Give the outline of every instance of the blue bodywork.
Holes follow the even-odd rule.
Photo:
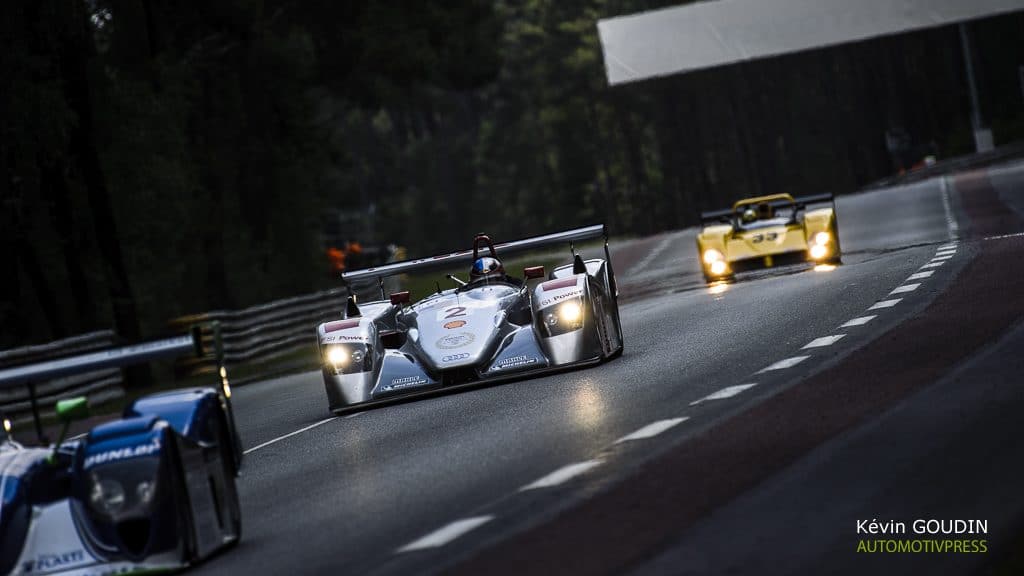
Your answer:
[[[221,520],[225,502],[237,501],[233,480],[240,459],[234,456],[238,445],[228,401],[212,388],[198,388],[150,395],[137,400],[125,409],[122,419],[94,427],[82,441],[65,443],[57,449],[25,448],[11,441],[0,444],[0,573],[44,574],[107,564],[117,571],[182,566],[236,540],[238,536],[211,543],[196,543],[194,527],[208,508]],[[218,491],[212,499],[202,491],[207,489]]]

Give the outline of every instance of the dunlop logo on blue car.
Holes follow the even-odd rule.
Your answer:
[[[494,367],[495,370],[499,370],[533,364],[537,362],[537,358],[529,357],[524,355],[520,355],[504,359],[498,362]]]
[[[82,467],[86,469],[102,463],[150,455],[160,450],[160,442],[159,437],[153,437],[150,443],[134,446],[111,450],[92,455],[87,456]]]

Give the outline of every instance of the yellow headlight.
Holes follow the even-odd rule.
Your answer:
[[[723,261],[723,255],[718,251],[714,249],[709,249],[704,252],[703,256],[703,260],[705,264],[711,265],[716,262]]]
[[[710,270],[712,274],[716,275],[720,275],[726,272],[726,264],[723,260],[718,260],[710,263]]]
[[[7,418],[3,418],[3,424],[4,430],[6,433],[10,433],[12,428],[11,420]]]
[[[821,244],[817,244],[812,246],[810,250],[810,254],[813,259],[819,259],[823,258],[828,254],[828,250],[826,246]]]
[[[819,245],[823,245],[827,244],[830,240],[830,233],[822,231],[815,234],[813,238],[814,244]]]
[[[344,364],[348,361],[349,357],[345,350],[339,346],[328,348],[326,358],[331,364],[336,365]]]
[[[580,305],[576,302],[565,302],[559,309],[559,315],[564,322],[571,323],[578,321],[580,319],[582,312]]]

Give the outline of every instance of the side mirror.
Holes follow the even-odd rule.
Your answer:
[[[523,271],[524,276],[527,280],[532,279],[543,278],[545,274],[544,266],[525,267]]]
[[[408,304],[410,301],[410,295],[408,291],[403,291],[390,294],[390,301],[392,305]]]
[[[81,420],[89,417],[90,413],[86,397],[76,397],[69,399],[62,400],[56,403],[56,414],[59,420],[66,424],[76,420]]]

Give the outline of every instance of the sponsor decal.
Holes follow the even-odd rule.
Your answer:
[[[500,360],[493,368],[495,370],[500,370],[532,364],[539,362],[537,358],[525,356],[526,355],[519,355]]]
[[[143,456],[151,455],[160,450],[160,442],[159,437],[154,436],[151,441],[145,444],[110,450],[87,456],[84,461],[83,468],[87,469],[99,464]]]
[[[561,294],[550,297],[541,301],[540,304],[541,307],[545,307],[547,306],[568,298],[577,297],[581,296],[584,292],[581,290],[576,290]]]
[[[468,353],[460,353],[457,354],[446,356],[442,358],[442,362],[452,362],[465,359],[471,355]]]
[[[391,383],[383,388],[384,391],[396,390],[421,385],[429,383],[423,376],[417,375],[416,376],[400,377],[392,379]]]
[[[23,563],[22,570],[25,573],[40,572],[47,572],[51,570],[70,567],[86,560],[85,554],[84,550],[77,550],[56,554],[41,554],[34,559]]]
[[[459,320],[454,320],[444,324],[443,327],[447,329],[454,329],[464,327],[467,321]]]
[[[324,325],[324,329],[325,333],[358,327],[361,319],[348,319],[350,320],[345,320],[329,322]]]
[[[540,285],[542,291],[548,291],[575,286],[577,283],[577,277],[575,276],[554,280],[545,282]]]
[[[453,334],[444,336],[437,340],[436,345],[438,348],[445,349],[455,349],[467,346],[475,340],[475,336],[469,332],[460,332],[462,333]]]
[[[365,342],[369,339],[365,336],[336,335],[332,336],[325,336],[323,341],[326,343],[335,342],[343,342],[347,341],[358,342]]]

